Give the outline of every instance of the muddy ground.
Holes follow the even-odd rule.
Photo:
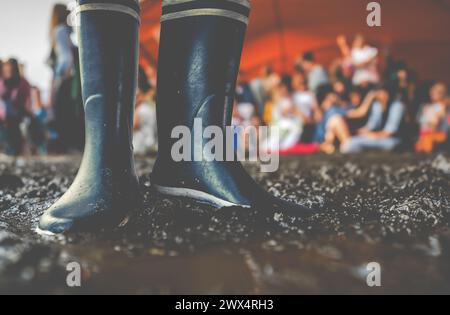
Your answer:
[[[349,157],[320,155],[284,158],[278,173],[257,175],[257,165],[248,166],[259,182],[275,195],[317,208],[322,212],[308,221],[294,222],[277,217],[262,219],[255,212],[241,209],[215,210],[177,199],[167,199],[151,193],[149,177],[153,160],[138,159],[137,166],[145,199],[143,211],[133,215],[127,226],[113,231],[102,231],[95,235],[73,235],[63,238],[44,238],[34,233],[39,216],[67,189],[76,173],[79,162],[78,157],[65,157],[16,161],[0,158],[0,293],[78,294],[82,293],[221,294],[386,293],[450,293],[450,157],[442,155],[432,156],[367,154]],[[69,288],[66,284],[66,265],[71,262],[79,262],[83,267],[82,288]],[[366,283],[368,262],[378,262],[381,266],[381,287],[368,287]]]

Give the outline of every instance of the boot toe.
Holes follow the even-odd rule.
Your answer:
[[[37,230],[37,234],[48,235],[54,235],[63,234],[69,232],[73,227],[75,223],[73,219],[61,218],[56,217],[49,213],[45,213],[41,218]]]

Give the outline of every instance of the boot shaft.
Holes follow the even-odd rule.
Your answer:
[[[104,1],[80,0],[77,10],[80,26],[78,32],[79,37],[80,59],[83,99],[86,115],[86,135],[85,158],[95,167],[114,164],[123,165],[125,159],[129,165],[132,157],[132,148],[131,144],[137,76],[138,54],[139,14],[139,6],[136,0],[112,0]]]
[[[157,109],[160,156],[169,154],[174,141],[171,137],[172,130],[176,126],[186,126],[192,130],[194,118],[201,118],[204,127],[212,125],[222,127],[230,124],[236,84],[245,34],[250,10],[249,2],[244,0],[229,1],[209,0],[183,1],[165,0],[163,4],[163,12],[161,20],[161,34],[158,73],[158,104]]]

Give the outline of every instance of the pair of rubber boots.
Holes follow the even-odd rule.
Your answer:
[[[172,138],[172,129],[177,126],[185,126],[192,131],[195,118],[200,118],[204,126],[218,126],[222,128],[231,124],[231,117],[237,77],[250,8],[249,2],[245,0],[231,1],[200,0],[186,1],[163,0],[158,72],[157,112],[159,153],[151,178],[153,188],[165,195],[187,197],[219,208],[233,206],[258,209],[265,217],[280,213],[300,218],[309,216],[313,213],[310,209],[275,198],[260,188],[246,172],[240,162],[202,161],[174,162],[171,155],[172,146],[178,140]],[[139,209],[141,202],[140,189],[134,166],[132,141],[134,108],[138,61],[139,5],[136,0],[113,0],[105,1],[79,0],[78,8],[80,60],[82,69],[82,85],[86,124],[86,141],[84,154],[78,175],[65,195],[43,214],[37,231],[46,234],[57,234],[75,231],[92,231],[120,225],[130,212]]]

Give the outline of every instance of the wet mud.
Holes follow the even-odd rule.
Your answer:
[[[137,164],[144,200],[143,210],[132,214],[127,225],[112,231],[100,231],[94,234],[80,234],[57,238],[41,237],[34,232],[40,215],[67,190],[75,175],[79,164],[79,157],[54,157],[45,159],[15,160],[0,157],[0,293],[83,294],[107,293],[144,294],[227,294],[382,293],[450,293],[450,157],[442,155],[431,156],[376,154],[350,156],[312,156],[283,158],[278,173],[260,174],[258,165],[246,165],[258,181],[274,195],[318,209],[320,213],[305,221],[292,220],[277,213],[267,218],[260,215],[257,209],[230,208],[217,210],[181,199],[165,198],[152,192],[149,177],[154,159],[138,159]],[[82,287],[68,288],[66,265],[76,261],[82,265]],[[366,280],[370,261],[381,265],[381,287],[368,287]]]

